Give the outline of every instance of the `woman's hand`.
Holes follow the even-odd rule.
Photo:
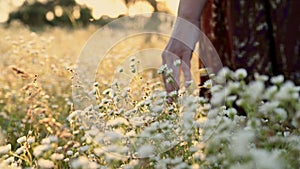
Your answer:
[[[182,69],[184,77],[184,79],[186,83],[184,84],[188,85],[191,80],[191,75],[190,68],[191,64],[190,62],[192,54],[192,49],[186,45],[182,42],[174,38],[171,38],[168,43],[162,55],[162,59],[163,65],[167,65],[168,69],[170,69],[174,72],[165,72],[163,75],[165,86],[167,93],[169,93],[173,91],[177,91],[179,90],[180,78],[180,69]]]
[[[178,11],[178,16],[176,20],[172,35],[162,55],[163,65],[167,65],[169,69],[172,69],[173,71],[166,72],[163,76],[164,81],[166,90],[169,93],[173,91],[178,91],[180,83],[180,68],[183,72],[186,87],[191,81],[191,73],[190,71],[191,63],[190,63],[193,50],[195,45],[199,38],[200,32],[199,25],[200,27],[200,16],[203,8],[207,0],[180,0]],[[177,61],[180,60],[180,62]]]

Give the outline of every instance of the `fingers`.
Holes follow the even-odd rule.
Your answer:
[[[187,83],[185,83],[186,88],[190,82],[192,78],[190,69],[191,65],[190,61],[192,53],[192,50],[187,46],[181,42],[175,39],[171,39],[168,44],[162,55],[163,65],[166,65],[167,67],[163,74],[163,78],[166,90],[169,94],[174,91],[178,91],[179,90],[180,82],[180,69],[184,70],[183,71],[184,78]],[[178,60],[180,61],[178,65]]]
[[[187,51],[183,57],[182,56],[182,61],[181,65],[184,77],[185,83],[184,82],[185,87],[188,87],[191,83],[192,77],[191,72],[190,68],[191,70],[191,57],[192,53],[191,51]]]
[[[172,53],[167,51],[164,51],[162,56],[163,58],[163,65],[166,65],[167,67],[163,74],[163,78],[165,86],[167,93],[169,93],[173,91],[177,91],[179,90],[180,72],[180,67],[173,64],[176,60],[180,59],[179,57]]]

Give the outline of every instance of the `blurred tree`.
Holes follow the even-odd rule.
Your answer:
[[[85,5],[76,4],[76,0],[26,0],[15,12],[11,12],[9,18],[7,22],[9,25],[13,20],[18,20],[32,28],[38,28],[44,26],[44,25],[59,26],[78,27],[85,26],[91,23],[96,24],[103,25],[109,22],[114,19],[104,16],[97,20],[94,19],[92,15],[92,9],[91,9]],[[152,0],[123,0],[128,9],[137,2],[140,1],[148,2],[153,8],[155,12],[163,12],[170,13],[165,3],[160,1]],[[158,21],[151,25],[146,25],[145,27],[153,29],[158,27],[161,22],[157,15],[152,15],[151,21],[156,20]],[[93,20],[93,22],[89,21]]]
[[[19,7],[17,11],[11,13],[9,18],[8,23],[12,22],[14,20],[18,20],[27,25],[31,27],[39,27],[44,25],[61,26],[85,26],[90,22],[88,21],[92,18],[91,14],[91,10],[87,7],[76,4],[75,0],[48,0],[43,2],[36,0],[26,0],[23,5]]]
[[[130,6],[135,4],[136,2],[140,1],[144,1],[148,2],[153,8],[155,13],[156,12],[162,12],[171,13],[167,6],[166,7],[166,3],[161,1],[151,0],[123,0],[127,7],[129,8]]]

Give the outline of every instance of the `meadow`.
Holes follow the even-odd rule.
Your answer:
[[[138,37],[119,43],[107,54],[107,58],[99,66],[93,87],[89,94],[96,100],[96,105],[76,110],[72,95],[73,80],[76,76],[75,65],[82,48],[88,39],[98,28],[93,26],[72,30],[60,28],[49,28],[41,32],[34,33],[21,25],[17,24],[8,28],[0,27],[0,138],[0,168],[115,168],[158,168],[195,169],[199,168],[262,169],[292,169],[300,167],[300,87],[280,76],[271,77],[255,74],[255,80],[248,82],[244,80],[248,75],[244,68],[234,71],[224,68],[214,77],[216,82],[213,86],[206,82],[212,93],[211,101],[199,96],[197,87],[183,88],[177,93],[171,93],[171,97],[179,95],[172,104],[166,102],[168,95],[164,91],[161,74],[168,73],[168,69],[163,67],[157,70],[151,69],[138,72],[140,55],[150,55],[139,51],[139,46],[162,49],[168,40],[153,36],[145,42],[145,37]],[[125,86],[112,78],[116,73],[120,75],[133,75],[133,79]],[[115,33],[108,30],[103,30],[107,32],[101,42],[108,41]],[[198,77],[197,64],[193,64],[194,77]],[[128,57],[128,63],[124,64],[124,68],[117,67]],[[247,116],[240,116],[240,111],[246,112]]]

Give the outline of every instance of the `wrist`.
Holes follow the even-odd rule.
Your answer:
[[[195,16],[183,15],[179,15],[178,17],[186,21],[191,23],[197,27],[199,28],[200,26],[200,18],[194,17]]]
[[[173,30],[171,37],[171,38],[176,39],[180,41],[187,46],[192,50],[194,50],[195,45],[199,39],[200,33],[199,24],[196,23],[200,21],[195,21],[191,22],[190,20],[186,20],[185,18],[177,17],[174,25]]]

